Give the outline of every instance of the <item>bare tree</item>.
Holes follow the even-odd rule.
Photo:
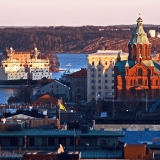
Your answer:
[[[123,102],[124,102],[125,108],[126,110],[131,111],[135,113],[137,108],[140,101],[139,97],[132,95],[131,96],[127,97],[129,96],[125,96],[125,98]]]

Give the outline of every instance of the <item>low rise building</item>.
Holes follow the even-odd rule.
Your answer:
[[[67,74],[66,77],[66,83],[67,81],[70,85],[71,93],[71,98],[70,100],[74,102],[79,101],[86,101],[87,97],[87,69],[85,68],[80,68],[82,69],[78,71],[71,74]]]
[[[70,101],[70,87],[69,87],[66,85],[62,83],[57,80],[52,80],[54,81],[43,86],[41,86],[38,88],[37,89],[36,94],[41,94],[52,93],[56,95],[57,95],[63,99],[61,100]]]

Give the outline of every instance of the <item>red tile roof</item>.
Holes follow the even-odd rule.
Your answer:
[[[74,77],[83,77],[87,78],[87,69],[85,68],[80,68],[82,69],[78,71],[71,74],[69,74],[66,76],[67,78]]]

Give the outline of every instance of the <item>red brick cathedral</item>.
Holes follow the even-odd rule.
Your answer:
[[[160,62],[157,60],[152,60],[151,55],[151,49],[152,45],[149,41],[145,32],[143,28],[142,22],[143,22],[140,16],[137,20],[137,26],[128,45],[129,50],[129,54],[128,61],[121,61],[120,55],[117,56],[117,61],[115,65],[116,84],[116,90],[115,95],[117,99],[132,98],[132,97],[140,99],[148,98],[157,101],[160,96]]]

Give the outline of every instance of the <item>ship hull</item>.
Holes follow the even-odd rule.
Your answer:
[[[27,80],[22,79],[18,80],[0,80],[0,88],[10,88],[14,87],[12,88],[17,87],[30,85],[33,86],[37,85],[38,81],[39,80]]]

